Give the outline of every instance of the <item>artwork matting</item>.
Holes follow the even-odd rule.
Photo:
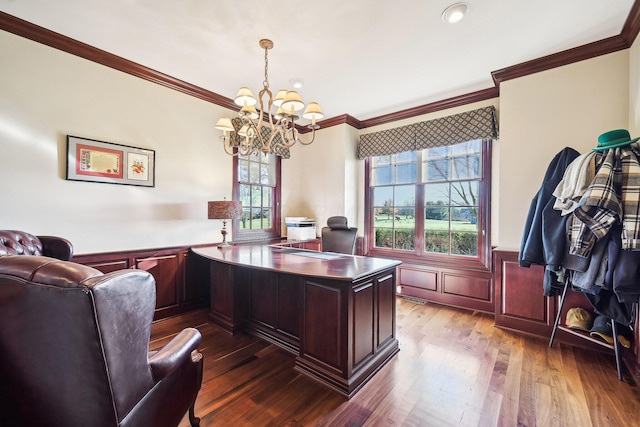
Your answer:
[[[70,180],[153,187],[155,186],[155,151],[124,145],[67,135],[67,169],[66,179]]]

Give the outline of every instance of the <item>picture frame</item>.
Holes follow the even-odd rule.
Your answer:
[[[155,187],[155,150],[141,148],[67,135],[67,157],[66,180],[152,187]]]

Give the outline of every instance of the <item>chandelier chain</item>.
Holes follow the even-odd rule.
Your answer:
[[[263,82],[263,87],[267,88],[269,87],[268,74],[268,48],[265,48],[265,78]]]

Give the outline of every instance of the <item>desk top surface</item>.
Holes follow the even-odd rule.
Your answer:
[[[235,245],[223,248],[215,246],[192,248],[193,252],[206,258],[225,263],[241,266],[274,271],[282,273],[349,281],[355,281],[359,279],[399,265],[401,261],[397,260],[340,254],[327,252],[321,252],[292,248],[286,248],[275,245],[259,245]]]

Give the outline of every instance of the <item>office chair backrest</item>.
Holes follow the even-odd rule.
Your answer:
[[[327,226],[322,228],[322,250],[325,252],[334,252],[354,255],[355,250],[355,244],[357,232],[357,228],[352,227],[350,228],[347,223],[347,218],[343,216],[334,216],[327,219]]]

